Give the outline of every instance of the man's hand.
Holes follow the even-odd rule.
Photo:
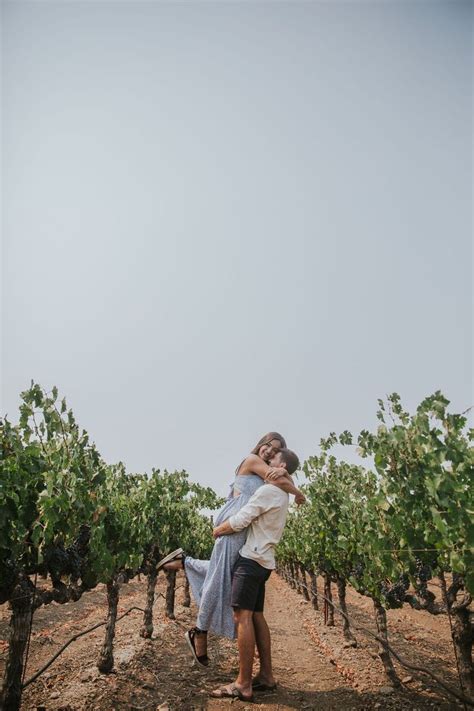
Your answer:
[[[231,527],[228,521],[225,521],[224,523],[214,528],[212,534],[215,540],[221,536],[226,535],[230,535],[234,533],[234,531]]]
[[[306,497],[300,491],[299,493],[295,495],[295,503],[299,506],[305,503],[306,503]]]

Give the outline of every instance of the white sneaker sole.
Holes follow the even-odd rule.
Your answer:
[[[168,555],[161,559],[157,565],[157,570],[159,570],[165,564],[174,560],[184,553],[183,548],[179,548],[174,551],[168,554]]]

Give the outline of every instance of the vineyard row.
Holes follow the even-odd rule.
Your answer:
[[[23,393],[18,425],[5,420],[0,421],[1,463],[0,494],[0,604],[8,602],[11,608],[10,641],[0,701],[0,707],[8,711],[19,710],[24,682],[25,659],[34,612],[44,604],[74,602],[100,582],[106,585],[108,605],[105,636],[98,663],[99,670],[105,674],[113,669],[113,643],[121,585],[139,572],[147,576],[147,599],[141,635],[150,638],[153,631],[152,613],[157,575],[157,562],[170,550],[184,545],[189,555],[208,559],[213,545],[211,520],[201,513],[202,509],[214,509],[221,503],[212,490],[192,483],[184,471],[171,473],[154,470],[150,475],[128,474],[123,464],[109,465],[102,458],[86,432],[80,429],[65,400],[59,400],[56,387],[49,393],[33,382],[30,389]],[[174,575],[169,578],[167,609],[172,610],[174,595]]]
[[[379,401],[378,426],[374,431],[364,430],[355,438],[348,430],[338,436],[333,433],[321,442],[320,453],[304,462],[306,504],[290,514],[278,552],[279,567],[293,579],[301,578],[307,587],[307,575],[314,590],[317,573],[324,578],[324,597],[331,602],[331,584],[336,584],[343,618],[343,633],[348,644],[356,644],[347,616],[346,586],[349,582],[358,592],[372,599],[380,644],[379,654],[389,681],[395,686],[400,685],[387,644],[387,609],[408,606],[436,615],[449,615],[461,695],[474,701],[472,596],[474,586],[474,431],[468,429],[465,415],[448,413],[449,402],[438,392],[423,401],[412,416],[403,409],[397,393]],[[436,596],[427,584],[435,577],[439,578],[440,596]],[[334,609],[330,605],[326,607],[326,624],[334,624]],[[351,464],[338,455],[349,449]]]

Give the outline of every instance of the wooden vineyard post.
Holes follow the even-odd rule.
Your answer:
[[[108,612],[105,637],[101,651],[99,655],[98,668],[101,673],[110,673],[114,667],[113,646],[113,642],[115,634],[115,628],[119,596],[119,585],[115,577],[107,583]]]

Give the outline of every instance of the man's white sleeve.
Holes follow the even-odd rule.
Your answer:
[[[228,523],[235,532],[243,530],[256,518],[263,513],[275,507],[275,498],[272,491],[273,487],[262,485],[252,496],[247,503],[239,512],[228,519]]]

